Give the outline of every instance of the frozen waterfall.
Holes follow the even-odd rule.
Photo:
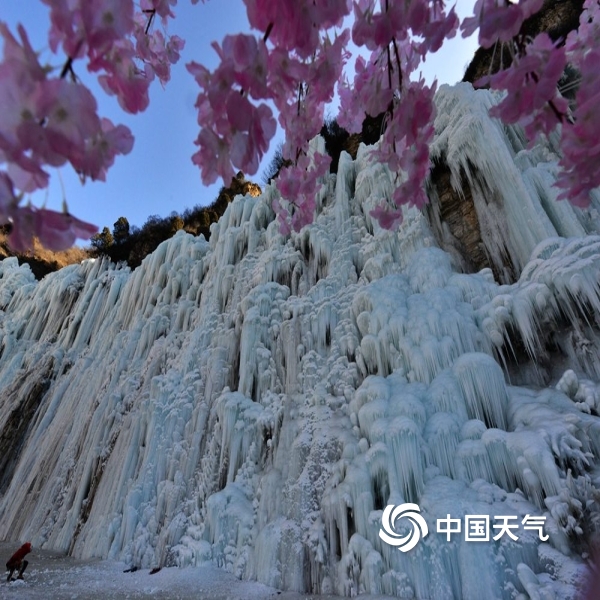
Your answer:
[[[197,565],[210,561],[242,578],[254,579],[282,589],[353,596],[362,592],[432,600],[575,599],[585,571],[584,555],[600,521],[600,223],[598,198],[586,211],[556,201],[552,183],[557,167],[552,141],[529,148],[518,129],[505,127],[486,116],[495,96],[463,85],[439,90],[434,156],[448,165],[456,187],[464,176],[469,181],[489,263],[510,262],[519,279],[499,285],[489,268],[476,273],[460,273],[452,256],[439,248],[426,217],[411,208],[398,232],[383,231],[368,213],[393,190],[394,178],[362,145],[354,162],[346,153],[320,195],[315,223],[286,238],[279,233],[270,204],[276,193],[270,186],[260,198],[238,196],[212,230],[210,243],[181,232],[160,247],[133,272],[100,259],[68,267],[37,282],[29,269],[11,258],[0,262],[0,538],[30,540],[34,546],[64,551],[79,557],[117,557],[139,567]],[[386,505],[417,504],[430,532],[406,553],[379,537]],[[490,527],[508,516],[517,527],[495,540],[469,541],[462,532],[444,534],[439,525],[450,518],[464,527],[468,516],[487,516]],[[544,517],[543,531],[526,527],[527,519]],[[411,522],[401,518],[396,523],[404,536]]]

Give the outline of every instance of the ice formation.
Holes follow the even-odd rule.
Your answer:
[[[289,590],[355,595],[363,592],[421,599],[575,599],[585,572],[584,553],[597,524],[600,442],[600,249],[598,199],[585,212],[557,202],[551,184],[557,161],[550,143],[528,149],[518,129],[500,127],[483,112],[495,97],[461,84],[438,92],[435,151],[457,175],[462,168],[470,180],[492,260],[506,251],[521,275],[513,284],[496,284],[490,269],[471,274],[458,272],[449,255],[436,246],[425,217],[411,208],[398,232],[383,231],[368,214],[394,187],[393,177],[362,145],[355,161],[345,154],[319,197],[316,221],[297,234],[282,237],[273,216],[271,187],[260,198],[237,197],[211,232],[210,243],[181,232],[160,246],[134,273],[99,259],[71,266],[36,282],[28,267],[6,258],[0,265],[0,538],[31,540],[35,546],[70,552],[73,556],[118,558],[138,566],[215,564],[239,576]],[[517,542],[506,535],[495,541],[475,542],[437,532],[438,519],[471,516],[545,516],[544,535],[520,525]],[[401,552],[378,537],[385,506],[417,503],[430,531],[410,552]]]

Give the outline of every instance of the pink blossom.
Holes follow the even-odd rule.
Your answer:
[[[506,89],[509,93],[499,104],[490,110],[490,114],[500,118],[507,123],[521,123],[532,141],[541,133],[549,134],[567,113],[568,105],[566,101],[557,91],[557,83],[566,65],[566,56],[564,47],[557,47],[546,33],[541,33],[527,46],[525,55],[514,60],[511,68],[501,71],[487,79],[493,89]]]
[[[268,141],[275,133],[275,121],[270,108],[264,103],[255,108],[250,99],[271,98],[279,112],[279,120],[288,132],[284,154],[295,158],[299,149],[305,149],[309,139],[319,132],[322,125],[325,102],[331,99],[345,59],[344,47],[349,35],[343,32],[332,41],[325,39],[316,45],[311,60],[301,60],[278,47],[269,52],[264,41],[248,35],[226,36],[222,45],[212,43],[222,62],[213,73],[194,63],[187,66],[202,89],[196,102],[201,133],[196,142],[200,147],[193,160],[209,172],[208,180],[212,179],[215,173],[229,173],[228,159],[235,168],[251,173],[258,169],[259,160],[268,147]],[[313,6],[326,19],[333,19],[341,5],[332,9],[331,4],[317,2]],[[278,8],[270,5],[271,9],[291,14],[297,9],[283,2]],[[202,132],[209,126],[214,136]],[[269,37],[269,41],[278,41],[276,37]],[[210,156],[209,147],[216,151]],[[349,7],[343,2],[344,11]]]
[[[39,209],[37,212],[36,225],[36,234],[42,244],[51,250],[57,251],[64,250],[72,246],[77,238],[88,239],[99,230],[96,226],[78,219],[67,213],[61,213],[45,209]]]
[[[269,39],[275,46],[288,51],[294,51],[303,59],[309,58],[315,51],[320,42],[319,37],[319,30],[339,25],[341,21],[350,11],[351,5],[350,0],[315,0],[311,2],[293,2],[277,0],[244,0],[247,8],[248,18],[251,26],[263,32],[270,31]]]
[[[194,78],[200,87],[205,88],[210,80],[210,72],[205,66],[198,63],[194,61],[190,61],[192,62],[186,64],[186,69]]]
[[[11,214],[12,224],[12,230],[9,236],[9,244],[14,251],[23,252],[33,247],[33,238],[38,237],[40,241],[46,248],[56,251],[64,250],[72,246],[77,238],[88,239],[99,230],[93,225],[80,220],[67,213],[61,213],[46,209],[37,209],[31,206],[16,208]]]
[[[267,64],[269,75],[268,81],[270,93],[276,104],[284,104],[292,98],[296,98],[298,90],[300,84],[308,79],[310,66],[309,64],[300,60],[296,57],[292,56],[286,51],[281,49],[275,48],[268,53],[268,60]]]
[[[423,42],[419,45],[420,50],[423,55],[427,52],[437,52],[442,46],[445,39],[449,39],[454,38],[459,24],[459,20],[453,8],[446,16],[442,11],[438,15],[435,9],[438,3],[434,3],[434,7],[431,11],[432,20],[427,20],[423,25],[416,30],[423,38]]]
[[[133,0],[41,0],[51,8],[51,19],[52,25],[49,37],[51,49],[56,52],[59,45],[63,46],[65,53],[72,59],[80,58],[86,53],[104,53],[110,48],[111,44],[130,34],[133,28]]]
[[[109,119],[103,118],[101,122],[101,130],[86,140],[83,150],[80,154],[72,159],[72,165],[82,178],[89,177],[93,180],[105,181],[108,168],[112,165],[117,154],[128,154],[133,146],[134,139],[129,129],[123,125],[114,126]]]
[[[255,107],[245,98],[235,93],[231,93],[226,104],[227,112],[232,129],[231,161],[236,170],[241,170],[247,173],[255,173],[258,169],[260,159],[268,149],[269,142],[275,133],[276,125],[271,109],[265,104]]]
[[[172,64],[174,64],[179,61],[181,49],[182,51],[185,46],[185,40],[184,40],[178,36],[174,35],[170,36],[166,46],[166,53],[168,61]]]
[[[226,39],[223,49],[216,44],[212,44],[224,61],[214,73],[195,63],[188,64],[188,69],[202,88],[195,105],[198,109],[198,121],[201,131],[195,143],[201,148],[193,157],[193,162],[202,168],[203,183],[212,183],[219,174],[228,182],[235,171],[241,170],[247,173],[254,173],[258,168],[260,159],[268,148],[269,142],[275,132],[276,123],[271,110],[265,103],[255,107],[249,100],[247,91],[238,92],[232,89],[236,76],[236,68],[242,72],[245,65],[242,49],[248,48],[256,50],[254,59],[260,52],[257,46],[246,37]],[[254,83],[250,83],[250,88],[255,89]]]
[[[49,33],[49,44],[53,52],[57,52],[59,46],[62,45],[66,55],[73,59],[80,58],[85,54],[83,24],[82,13],[77,0],[42,0],[42,2],[50,7],[51,27]]]
[[[28,82],[20,78],[18,74],[5,64],[0,64],[0,111],[2,118],[0,125],[0,148],[3,152],[5,160],[15,160],[25,149],[19,135],[24,124],[32,123],[39,126],[35,119],[36,109],[33,95],[39,84],[38,82]]]
[[[343,20],[350,12],[352,5],[352,0],[319,0],[312,3],[310,7],[313,12],[312,18],[324,29],[332,27],[342,28]]]
[[[49,180],[49,174],[42,169],[39,161],[32,158],[25,153],[17,150],[11,147],[6,151],[2,148],[3,141],[0,135],[0,159],[5,159],[8,163],[8,173],[16,187],[23,192],[30,192],[47,187]]]
[[[163,85],[167,83],[170,79],[170,71],[171,65],[176,63],[179,59],[181,51],[186,43],[177,36],[172,36],[167,39],[161,30],[147,31],[147,16],[139,12],[135,17],[135,23],[133,35],[135,39],[135,58],[143,63],[145,71],[157,76]]]
[[[320,46],[314,60],[310,63],[306,79],[311,94],[314,94],[314,98],[316,102],[329,102],[333,99],[335,86],[336,82],[340,79],[343,67],[350,55],[345,49],[349,40],[349,31],[345,30],[334,39],[333,43],[326,39]]]
[[[2,118],[0,125],[0,133],[8,143],[15,145],[15,150],[18,150],[18,130],[23,122],[34,120],[36,111],[35,102],[33,97],[39,85],[46,80],[46,74],[40,65],[23,28],[19,26],[19,33],[23,44],[18,43],[4,23],[0,23],[0,33],[4,38],[4,55],[0,67],[0,111]]]
[[[33,247],[33,240],[36,234],[36,221],[35,208],[28,206],[23,207],[18,207],[11,212],[10,221],[12,228],[8,239],[10,247],[17,252],[23,252]]]
[[[95,98],[87,88],[80,84],[70,82],[64,79],[51,79],[38,86],[35,99],[36,105],[36,116],[44,125],[43,129],[52,151],[67,158],[78,155],[82,152],[86,140],[100,131],[100,120],[96,113],[97,107]]]
[[[597,0],[585,0],[582,12],[580,16],[578,29],[572,31],[568,34],[565,46],[570,61],[576,62],[582,60],[585,55],[591,50],[596,47],[597,40],[600,39],[600,5]]]
[[[387,110],[395,95],[395,87],[389,88],[387,66],[377,53],[372,53],[368,63],[360,56],[356,59],[355,68],[355,76],[353,84],[345,81],[339,86],[340,102],[340,112],[338,118],[341,126],[348,128],[353,132],[360,131],[365,114],[376,116]]]
[[[203,185],[209,185],[214,183],[219,176],[225,181],[230,181],[235,174],[231,162],[229,148],[229,140],[218,136],[210,128],[202,128],[195,142],[199,149],[192,157],[192,162],[200,167]]]
[[[356,3],[354,5],[354,23],[352,31],[352,38],[354,43],[358,46],[364,46],[373,52],[381,47],[386,47],[398,33],[390,16],[384,13],[374,14],[374,2],[363,9]]]
[[[352,33],[354,43],[374,51],[379,51],[386,48],[391,42],[398,43],[409,39],[410,35],[423,37],[423,41],[419,46],[423,55],[428,51],[435,52],[441,47],[443,40],[454,36],[458,25],[458,20],[453,7],[447,15],[444,10],[444,3],[438,0],[432,3],[422,0],[413,0],[409,2],[394,2],[386,3],[378,13],[376,9],[377,3],[372,0],[354,4],[354,23]]]
[[[7,162],[7,171],[0,174],[2,214],[13,221],[12,243],[16,247],[23,248],[31,245],[32,236],[37,235],[50,247],[56,249],[71,245],[77,235],[89,236],[96,229],[70,216],[29,207],[19,208],[14,187],[26,192],[48,185],[48,174],[43,170],[44,165],[59,166],[69,161],[83,178],[104,179],[108,168],[113,164],[115,155],[131,151],[133,140],[129,129],[98,118],[95,97],[81,84],[68,81],[65,77],[73,61],[87,54],[89,59],[88,67],[92,72],[103,71],[98,80],[107,92],[116,94],[123,108],[131,112],[143,110],[148,104],[147,88],[156,73],[163,82],[169,79],[170,64],[178,60],[183,41],[176,36],[168,39],[159,31],[145,36],[146,17],[135,26],[132,0],[52,0],[47,0],[51,10],[50,46],[55,52],[61,44],[69,57],[60,77],[49,77],[50,69],[41,67],[23,28],[18,27],[21,43],[16,40],[4,24],[0,22],[0,32],[5,41],[0,73],[0,161]],[[152,4],[160,17],[167,17],[174,0],[158,0]],[[144,33],[143,42],[136,49],[133,45],[134,31]],[[264,148],[264,139],[254,142]]]
[[[223,61],[229,61],[234,75],[235,82],[246,92],[256,98],[265,98],[269,96],[269,91],[267,85],[267,50],[263,41],[257,41],[255,37],[250,35],[239,34],[235,36],[225,36],[223,43],[223,48],[218,50]]]
[[[113,43],[125,37],[132,32],[134,24],[133,17],[134,13],[132,0],[80,0],[79,7],[87,44],[94,52],[101,53],[108,50]]]
[[[296,156],[298,149],[306,149],[309,140],[318,134],[322,126],[324,118],[324,103],[316,101],[314,97],[310,95],[300,100],[294,100],[283,105],[278,103],[277,107],[279,111],[279,122],[287,133],[283,149],[283,156],[293,160]]]
[[[474,9],[474,16],[464,20],[462,25],[463,37],[469,36],[479,27],[479,42],[482,47],[490,47],[498,40],[506,42],[515,37],[520,31],[523,21],[539,11],[543,4],[543,0],[522,0],[517,5],[507,0],[477,0]]]
[[[383,204],[370,211],[370,216],[377,220],[380,226],[385,229],[390,230],[394,229],[402,222],[403,218],[402,209],[399,208],[395,209],[390,209],[387,205]]]
[[[116,95],[120,106],[127,112],[134,114],[145,110],[149,103],[148,89],[153,77],[153,71],[141,71],[135,63],[135,50],[130,40],[122,40],[118,43],[115,43],[107,54],[97,57],[89,63],[88,70],[93,71],[105,70],[106,74],[99,76],[98,80],[105,92],[111,95]]]
[[[30,87],[32,83],[41,81],[46,78],[46,73],[39,63],[37,56],[30,43],[26,32],[22,25],[18,26],[17,30],[21,39],[22,44],[19,44],[4,23],[0,22],[0,33],[4,38],[4,54],[2,64],[4,68],[9,71],[13,71],[18,76],[20,85]]]
[[[363,111],[355,111],[351,108],[359,103],[354,95],[354,88],[346,80],[339,85],[338,90],[340,101],[340,108],[337,117],[337,123],[351,133],[357,133],[361,131],[363,122],[367,113]]]
[[[319,28],[312,18],[312,12],[306,2],[285,2],[269,0],[245,0],[249,21],[252,26],[264,32],[271,26],[269,39],[272,43],[281,48],[289,51],[294,50],[303,58],[307,58],[314,52],[319,41]]]
[[[272,207],[277,216],[277,220],[279,224],[279,229],[281,234],[285,236],[291,233],[290,221],[291,221],[289,213],[286,208],[282,206],[278,199],[275,198],[272,202]]]
[[[480,45],[487,48],[491,46],[497,41],[508,41],[518,34],[522,24],[523,19],[522,12],[518,5],[508,3],[504,6],[498,6],[495,0],[478,0],[475,5],[475,12],[476,16],[465,20],[463,24],[463,36],[470,35],[479,26],[480,30],[479,37],[479,41]]]
[[[141,0],[140,6],[143,11],[148,11],[155,10],[158,15],[162,18],[165,24],[168,17],[172,18],[175,16],[171,9],[171,7],[176,5],[177,0]]]
[[[184,42],[176,36],[167,40],[161,31],[147,32],[148,13],[139,13],[134,17],[133,2],[129,0],[44,0],[51,8],[52,28],[50,34],[50,45],[55,52],[60,44],[71,59],[81,58],[86,53],[89,59],[88,69],[92,72],[105,71],[99,78],[100,84],[107,93],[116,95],[122,108],[128,112],[134,113],[144,110],[148,104],[147,88],[156,74],[163,84],[170,79],[170,65],[178,60]],[[175,0],[142,0],[142,11],[155,11],[165,21],[168,16],[173,16],[170,7],[175,4]]]
[[[600,121],[597,108],[600,101],[600,76],[597,66],[600,56],[597,41],[600,30],[600,7],[597,0],[586,0],[580,19],[579,31],[570,33],[567,39],[566,46],[568,57],[579,71],[581,76],[572,123],[566,122],[562,127],[561,146],[564,155],[560,161],[561,172],[555,185],[562,190],[558,199],[567,199],[576,206],[585,207],[590,204],[590,191],[600,186],[600,172],[598,165],[600,158]]]
[[[215,115],[219,113],[219,107],[222,111],[223,106],[232,90],[235,80],[235,74],[231,62],[223,62],[214,73],[207,72],[208,76],[204,87],[197,78],[197,82],[204,88],[203,92],[207,95],[211,105],[215,111]],[[217,49],[219,45],[212,43],[213,47]]]
[[[27,142],[27,128],[35,128],[34,140],[40,139],[45,145],[45,135],[39,123],[35,99],[39,87],[46,83],[46,74],[40,65],[23,28],[18,28],[22,43],[18,43],[4,24],[0,22],[0,33],[5,38],[3,59],[0,65],[0,113],[2,117],[0,124],[0,160],[9,162],[8,168],[13,182],[20,190],[28,192],[47,185],[48,175],[42,169],[39,156],[28,152],[33,146]],[[64,164],[65,158],[52,153],[52,164]]]
[[[589,50],[578,64],[581,75],[580,89],[577,96],[577,104],[574,113],[574,122],[563,124],[561,144],[563,156],[559,163],[562,170],[556,184],[562,191],[558,199],[568,199],[572,204],[582,207],[588,206],[590,202],[590,190],[600,186],[600,171],[598,167],[600,159],[600,120],[598,114],[598,104],[600,100],[600,74],[597,67],[600,56],[600,49]]]
[[[401,96],[399,103],[395,105],[378,149],[375,154],[378,159],[388,164],[391,171],[397,173],[397,178],[401,183],[396,188],[391,199],[391,206],[381,207],[371,213],[385,229],[395,225],[402,220],[402,213],[399,209],[400,205],[405,204],[422,209],[428,201],[423,183],[429,171],[429,144],[433,138],[434,130],[431,123],[435,114],[433,100],[435,85],[431,87],[426,86],[423,80],[408,83]]]
[[[300,156],[295,165],[284,170],[280,174],[276,183],[277,188],[290,210],[286,208],[278,201],[273,203],[273,207],[277,214],[281,232],[289,232],[292,227],[296,232],[313,221],[316,204],[316,193],[321,178],[327,173],[331,160],[329,156],[315,152],[310,159],[306,154]]]

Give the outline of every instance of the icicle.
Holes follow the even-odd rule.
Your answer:
[[[479,440],[468,440],[461,441],[457,449],[455,462],[455,466],[458,476],[462,479],[470,483],[477,479],[483,479],[490,482],[493,479],[492,474],[492,470],[487,451],[484,444]]]
[[[425,432],[425,438],[432,454],[432,462],[440,468],[441,473],[449,477],[454,477],[456,472],[454,457],[458,446],[460,442],[460,421],[458,416],[454,414],[445,412],[436,412],[429,420]]]
[[[506,418],[506,409],[508,401],[503,374],[497,363],[489,355],[469,353],[459,357],[452,370],[456,376],[466,402],[467,410],[471,418],[475,418],[485,422],[488,427],[494,427],[506,430],[507,425]]]
[[[421,434],[420,429],[413,420],[406,417],[395,417],[386,429],[385,440],[390,447],[390,457],[393,463],[389,466],[390,472],[396,476],[390,479],[390,486],[392,490],[397,490],[409,502],[417,501],[423,489],[423,479],[424,463],[421,448]]]

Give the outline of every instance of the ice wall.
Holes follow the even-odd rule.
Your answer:
[[[557,174],[556,151],[558,139],[554,133],[547,142],[530,147],[522,129],[505,125],[498,120],[488,118],[488,110],[503,96],[499,93],[483,93],[474,90],[470,84],[462,83],[453,87],[443,86],[436,100],[438,112],[435,124],[437,136],[431,148],[431,156],[437,161],[447,165],[451,173],[452,186],[459,191],[465,181],[471,192],[483,243],[491,265],[500,273],[508,266],[512,272],[520,273],[538,242],[550,237],[577,237],[598,232],[598,212],[600,208],[600,194],[594,192],[590,209],[581,210],[565,202],[555,201],[559,191],[552,186]]]
[[[571,217],[568,231],[544,226],[525,232],[524,216],[572,210],[524,183],[528,203],[501,210],[507,242],[527,233],[514,252],[524,266],[518,283],[498,286],[489,270],[470,275],[456,272],[449,255],[436,247],[425,218],[412,209],[397,233],[382,231],[367,213],[393,191],[394,179],[362,146],[355,162],[345,154],[319,197],[316,223],[287,238],[280,235],[270,207],[275,191],[268,188],[261,198],[237,197],[212,231],[210,243],[181,232],[158,248],[134,273],[100,260],[68,267],[36,283],[28,268],[9,258],[0,264],[0,538],[29,539],[36,546],[66,551],[78,557],[118,557],[136,566],[193,565],[209,560],[238,575],[285,589],[353,595],[366,592],[424,599],[574,598],[584,570],[583,554],[597,523],[597,457],[600,451],[600,336],[600,237],[585,233],[599,222],[592,211]],[[449,515],[460,518],[469,514],[546,516],[546,543],[533,531],[519,531],[520,539],[474,543],[436,533],[436,521]],[[449,165],[461,162],[458,120],[471,112],[483,121],[474,128],[498,128],[476,106],[491,102],[489,94],[460,87],[440,91],[437,143],[449,153]],[[515,176],[514,130],[501,131],[479,152],[470,136],[463,139],[465,156],[479,155],[480,162],[464,161],[481,184],[509,195],[502,168]],[[408,554],[384,543],[378,535],[385,505],[417,502],[431,532]],[[546,180],[552,164],[532,162],[523,181]],[[527,151],[528,161],[550,148]]]

